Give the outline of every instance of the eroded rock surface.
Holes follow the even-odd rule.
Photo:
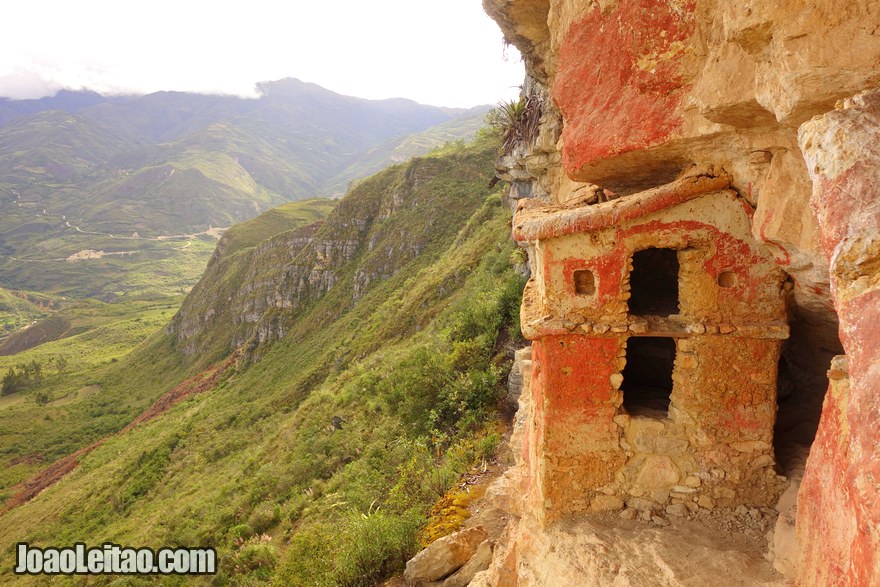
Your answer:
[[[472,584],[478,585],[644,584],[783,584],[767,563],[749,561],[767,550],[767,542],[743,549],[733,536],[716,536],[706,552],[729,549],[691,570],[668,543],[692,534],[697,554],[702,529],[679,523],[737,503],[748,511],[770,504],[784,487],[733,473],[737,485],[704,492],[713,474],[707,460],[691,465],[680,460],[690,445],[712,445],[699,431],[706,417],[731,409],[727,399],[707,400],[705,413],[688,422],[682,435],[670,434],[668,422],[647,422],[647,429],[622,434],[629,416],[617,390],[626,383],[621,345],[606,342],[654,334],[657,319],[619,319],[617,306],[625,309],[631,293],[626,289],[630,267],[563,266],[567,254],[559,244],[578,232],[587,236],[578,251],[601,248],[605,236],[591,222],[624,231],[636,216],[658,221],[657,234],[669,235],[662,210],[644,210],[653,200],[639,195],[695,179],[722,179],[748,210],[747,233],[736,238],[759,249],[760,264],[774,263],[785,281],[767,278],[784,298],[790,337],[783,343],[778,361],[766,348],[748,358],[744,354],[717,361],[769,389],[778,381],[763,427],[776,421],[774,432],[753,442],[730,441],[773,473],[774,460],[780,471],[803,482],[786,493],[779,505],[778,536],[770,535],[776,569],[805,585],[880,585],[880,92],[862,92],[880,86],[880,3],[863,1],[716,2],[712,0],[484,0],[484,7],[523,54],[527,68],[527,95],[543,102],[540,132],[531,144],[518,144],[499,162],[499,176],[510,180],[512,200],[521,200],[514,230],[529,253],[532,282],[524,295],[523,333],[538,340],[531,366],[532,383],[520,399],[513,442],[520,463],[504,477],[505,507],[519,517],[495,548],[490,571],[479,573]],[[650,452],[624,484],[614,472],[621,471],[620,446],[627,453]],[[677,374],[704,360],[677,343]],[[578,360],[603,381],[564,383],[579,373]],[[559,450],[549,453],[534,443],[560,434]],[[570,456],[572,450],[599,455],[589,467]],[[646,524],[656,527],[649,533],[628,533],[623,524]],[[620,303],[579,303],[620,292]],[[621,518],[605,525],[595,521],[622,507]],[[676,250],[683,268],[691,248],[662,244]],[[735,277],[711,273],[723,288],[736,283]],[[725,344],[748,355],[742,338]],[[730,336],[732,319],[715,327]],[[544,516],[561,502],[562,516]],[[679,274],[680,285],[698,273]],[[804,471],[804,455],[816,436]],[[573,346],[569,360],[559,348]],[[728,480],[732,471],[717,467]]]
[[[438,539],[418,554],[414,558],[407,562],[404,578],[408,586],[421,587],[447,578],[468,563],[485,541],[487,536],[486,532],[481,526],[475,526]]]
[[[813,181],[812,205],[818,218],[822,245],[830,263],[832,294],[840,320],[842,341],[846,354],[846,365],[841,360],[832,365],[831,385],[826,398],[818,434],[809,458],[799,497],[798,530],[804,562],[800,577],[805,584],[877,585],[880,579],[880,379],[880,243],[880,91],[874,90],[845,101],[840,108],[801,126],[800,139]]]

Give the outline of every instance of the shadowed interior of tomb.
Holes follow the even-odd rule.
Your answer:
[[[778,375],[778,411],[774,434],[774,448],[781,471],[788,476],[797,475],[803,470],[806,458],[817,431],[825,394],[829,384],[827,373],[833,356],[845,354],[838,336],[838,324],[822,315],[799,307],[792,316],[790,338],[783,343]]]
[[[595,278],[593,273],[588,270],[576,270],[573,274],[575,293],[579,295],[593,295],[595,292]]]
[[[629,414],[662,418],[667,416],[673,384],[672,375],[676,351],[674,338],[664,337],[632,337],[627,340],[626,361],[621,388],[623,395],[623,406]]]
[[[656,315],[663,316],[679,313],[679,292],[678,283],[679,265],[677,251],[673,249],[661,248],[648,248],[634,253],[632,260],[632,269],[630,277],[630,286],[629,313],[639,315]]]

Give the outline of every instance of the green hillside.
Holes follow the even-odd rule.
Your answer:
[[[351,181],[376,173],[388,165],[403,162],[415,156],[423,155],[436,148],[455,141],[470,141],[484,124],[484,120],[491,107],[487,106],[479,106],[471,109],[452,120],[434,126],[426,130],[395,138],[369,149],[356,157],[344,168],[323,184],[322,192],[329,194],[344,193]]]
[[[118,372],[116,363],[147,338],[165,326],[180,306],[183,283],[164,283],[158,276],[162,271],[176,281],[184,274],[182,267],[170,267],[187,257],[178,251],[173,257],[117,266],[105,274],[117,276],[120,282],[112,285],[140,288],[140,293],[110,304],[97,301],[68,299],[0,290],[0,307],[5,309],[2,315],[10,326],[7,336],[0,338],[0,378],[24,365],[39,364],[42,372],[40,381],[17,392],[0,394],[0,462],[6,472],[0,479],[0,501],[10,497],[11,488],[56,459],[119,429],[155,399],[148,386],[142,389],[136,378],[125,386],[124,409],[114,405],[100,392],[104,387],[104,379]],[[260,239],[275,233],[311,224],[325,217],[337,203],[333,200],[315,199],[289,203],[233,228],[224,241],[238,248],[253,247]],[[73,264],[62,260],[55,262],[33,263],[29,265],[46,284],[65,291],[100,286],[89,281],[91,275],[62,271]],[[161,365],[171,367],[158,381],[170,384],[189,365],[170,354]],[[201,240],[190,248],[203,248],[202,256],[209,255],[214,238]],[[191,279],[195,282],[204,260],[194,256]],[[175,241],[173,247],[183,246]]]
[[[339,95],[313,84],[287,79],[261,84],[262,96],[258,99],[162,92],[145,96],[103,97],[93,93],[63,92],[51,99],[0,102],[0,285],[7,288],[108,300],[162,292],[178,294],[189,289],[200,275],[214,248],[216,232],[286,202],[341,193],[350,179],[370,174],[387,165],[394,157],[386,151],[371,156],[371,165],[353,165],[368,150],[473,113],[423,105],[401,99],[373,101]],[[77,254],[77,262],[62,264],[62,260]]]
[[[110,542],[157,547],[164,544],[216,546],[221,559],[219,576],[187,579],[201,584],[372,585],[397,571],[414,551],[429,508],[465,471],[493,452],[499,440],[494,420],[518,332],[516,328],[522,282],[512,263],[520,261],[509,235],[509,210],[487,186],[494,173],[498,139],[484,134],[475,144],[446,149],[391,168],[356,185],[320,224],[285,229],[292,210],[282,208],[227,232],[204,275],[168,328],[158,330],[135,351],[98,369],[68,404],[59,391],[46,406],[26,401],[0,408],[0,417],[23,421],[50,417],[57,431],[76,426],[76,409],[111,414],[101,421],[105,431],[120,426],[187,377],[190,382],[175,389],[199,389],[163,413],[113,437],[83,457],[72,472],[28,502],[0,515],[0,566],[3,583],[38,584],[35,578],[10,576],[14,542],[25,540],[37,545]],[[36,459],[20,440],[3,458],[24,465]],[[95,438],[83,431],[82,445]]]
[[[27,326],[41,318],[45,317],[54,305],[54,301],[46,296],[10,291],[0,287],[0,348],[2,348],[3,341],[9,336],[20,328]]]
[[[118,404],[108,400],[103,394],[105,379],[115,372],[114,367],[145,339],[165,325],[179,304],[179,300],[172,299],[159,302],[133,302],[122,304],[103,304],[99,302],[80,302],[75,306],[61,310],[47,321],[61,322],[64,337],[12,355],[0,356],[0,377],[6,376],[10,370],[23,371],[22,366],[40,365],[40,376],[11,394],[4,384],[0,394],[0,479],[0,499],[6,500],[14,493],[13,486],[28,478],[54,461],[119,429],[131,420],[132,414],[143,409],[152,398],[139,389],[136,376],[125,394],[114,398]]]

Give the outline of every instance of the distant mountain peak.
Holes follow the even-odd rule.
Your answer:
[[[320,92],[333,93],[332,91],[312,82],[306,82],[294,77],[287,77],[278,80],[270,81],[263,81],[256,84],[257,91],[263,96],[284,96],[297,95],[306,92]]]

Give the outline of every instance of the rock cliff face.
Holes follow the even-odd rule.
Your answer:
[[[798,530],[804,566],[801,575],[804,584],[876,585],[880,580],[880,434],[880,332],[877,327],[880,316],[880,168],[880,91],[873,90],[844,101],[840,108],[800,126],[799,138],[813,182],[812,207],[819,221],[820,241],[830,264],[832,298],[840,320],[840,332],[846,355],[833,363],[829,374],[833,382],[825,400],[820,428],[807,467],[799,498]]]
[[[317,222],[284,231],[267,239],[255,247],[245,251],[230,251],[230,235],[224,236],[218,244],[204,275],[169,326],[169,330],[176,335],[179,350],[188,355],[223,353],[242,344],[253,335],[253,327],[273,302],[273,293],[283,268],[298,256],[301,250],[311,244],[323,222]]]
[[[249,249],[237,250],[224,237],[202,278],[169,326],[182,353],[215,358],[243,345],[247,357],[258,357],[265,349],[265,344],[280,339],[314,302],[333,292],[338,314],[355,304],[370,288],[396,274],[403,267],[420,260],[429,249],[436,251],[467,221],[474,197],[492,179],[486,175],[497,152],[491,141],[479,142],[445,158],[424,156],[387,169],[354,186],[323,221],[280,232]],[[335,314],[316,318],[324,324],[334,321]],[[251,233],[262,230],[256,218]]]
[[[776,568],[804,585],[880,585],[880,477],[877,430],[880,419],[878,368],[878,222],[880,92],[869,92],[880,85],[880,4],[865,0],[850,2],[717,2],[710,0],[483,0],[484,7],[526,59],[526,94],[542,103],[541,126],[534,142],[517,144],[499,163],[499,176],[511,181],[511,198],[534,198],[554,213],[573,220],[582,207],[610,207],[608,200],[625,199],[688,177],[724,178],[749,214],[751,237],[788,277],[783,287],[791,330],[778,363],[778,409],[774,445],[779,471],[792,480],[801,478],[804,457],[814,438],[795,509],[782,516],[775,546]],[[478,580],[494,585],[645,584],[619,556],[574,547],[581,542],[626,549],[636,544],[613,524],[602,530],[574,516],[548,525],[534,504],[523,503],[504,547],[497,547],[492,569]],[[528,453],[524,448],[523,462],[507,479],[524,496],[534,487],[535,458],[565,469],[552,455]],[[635,496],[609,494],[605,510],[626,507],[640,516],[658,504],[630,504]],[[660,556],[648,565],[669,565],[663,584],[687,584],[672,558]],[[549,246],[529,242],[534,283],[544,279],[536,255],[546,255]],[[784,579],[772,571],[762,577],[743,575],[745,584],[767,584]],[[796,524],[797,544],[781,544],[785,520]],[[692,516],[712,516],[715,505],[707,501],[688,508]],[[572,576],[554,581],[544,574],[573,564]],[[532,378],[545,367],[537,356]]]

